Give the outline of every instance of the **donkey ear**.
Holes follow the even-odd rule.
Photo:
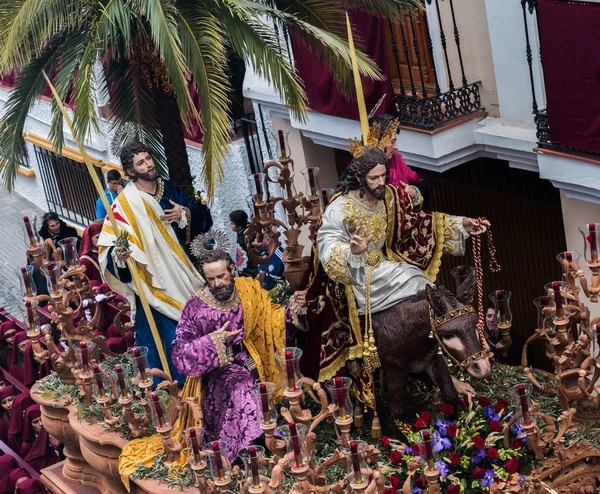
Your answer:
[[[469,274],[458,287],[457,290],[456,299],[460,302],[465,305],[470,305],[473,301],[475,290],[475,282],[474,269]]]
[[[447,295],[452,295],[444,287],[438,286],[426,285],[427,299],[429,303],[434,310],[436,316],[441,316],[451,311],[453,308],[448,302]]]

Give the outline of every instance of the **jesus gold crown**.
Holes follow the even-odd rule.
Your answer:
[[[354,138],[349,139],[348,149],[354,158],[361,158],[364,154],[365,150],[372,150],[378,148],[383,152],[396,135],[399,123],[398,119],[391,121],[382,134],[379,123],[373,123],[369,130],[368,134],[365,138],[364,146],[360,139]]]

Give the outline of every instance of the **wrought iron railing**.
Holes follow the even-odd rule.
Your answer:
[[[258,116],[254,113],[248,113],[239,118],[234,121],[234,131],[237,135],[241,134],[243,137],[247,153],[251,173],[262,173],[265,161],[273,158],[270,144],[264,123],[264,120],[261,107],[258,105],[259,112]],[[263,134],[266,149],[267,159],[264,155],[259,136],[259,131]]]
[[[539,26],[540,24],[537,0],[519,0],[521,5],[526,44],[525,48],[530,80],[532,96],[532,113],[534,117],[534,122],[536,126],[536,138],[540,147],[551,148],[572,152],[584,153],[597,155],[598,154],[590,151],[566,146],[556,142],[552,142],[552,137],[547,108],[540,108],[536,87],[534,73],[534,54],[532,48],[532,39],[536,38],[539,44],[539,57],[540,65],[543,71],[543,65],[542,46],[539,34]],[[565,3],[582,4],[590,4],[583,1],[557,0]],[[528,15],[531,17],[535,16],[535,22],[528,22]],[[543,76],[541,83],[543,85]]]
[[[86,165],[60,155],[41,147],[34,145],[35,152],[45,195],[49,209],[55,212],[63,219],[82,225],[87,225],[96,219],[95,208],[98,195]],[[104,186],[104,177],[100,169],[95,170]]]
[[[391,46],[398,75],[399,93],[394,94],[395,104],[401,123],[430,130],[462,116],[471,114],[482,110],[479,88],[479,82],[469,83],[466,76],[460,42],[460,35],[455,16],[453,0],[449,0],[452,18],[453,31],[461,74],[461,83],[457,88],[453,79],[445,32],[440,11],[439,0],[425,0],[429,6],[434,2],[440,30],[440,42],[447,75],[448,91],[442,91],[438,77],[439,68],[434,65],[433,44],[425,12],[421,13],[425,29],[426,45],[419,47],[418,38],[414,17],[407,15],[405,23],[399,23],[399,33],[390,22]],[[411,60],[416,61],[418,76],[413,75],[412,67],[408,67],[408,78],[402,79],[401,56],[407,63]],[[427,81],[425,61],[426,59],[429,71],[433,73],[433,81]],[[398,51],[400,45],[402,52]]]

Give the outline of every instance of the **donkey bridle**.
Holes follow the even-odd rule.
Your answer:
[[[480,351],[473,354],[467,357],[460,363],[448,350],[438,334],[438,328],[451,321],[452,320],[470,313],[475,313],[476,311],[472,306],[468,305],[454,310],[439,317],[436,317],[433,308],[430,303],[429,309],[430,313],[431,331],[430,338],[431,334],[437,340],[439,347],[459,368],[463,373],[474,361],[481,359],[488,358],[490,352],[484,348]]]

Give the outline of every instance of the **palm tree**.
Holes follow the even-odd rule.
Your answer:
[[[0,73],[16,67],[21,73],[7,104],[0,128],[0,159],[4,159],[3,181],[11,189],[24,152],[22,133],[29,109],[46,87],[42,72],[53,75],[53,83],[63,99],[69,94],[75,99],[73,120],[78,138],[83,139],[100,130],[99,119],[94,102],[94,90],[107,92],[114,124],[135,123],[140,140],[146,143],[163,164],[166,156],[169,172],[179,185],[189,185],[191,181],[181,123],[188,127],[199,121],[203,132],[204,166],[201,176],[211,197],[222,174],[221,164],[226,156],[230,130],[228,99],[231,90],[227,75],[228,51],[243,58],[278,91],[296,118],[304,118],[306,109],[306,96],[288,53],[281,48],[279,34],[283,28],[293,28],[319,52],[344,91],[351,95],[351,65],[343,15],[345,8],[356,8],[399,21],[403,11],[420,7],[420,0],[4,0],[0,4]],[[58,151],[63,144],[62,115],[54,104],[50,136]],[[382,76],[373,61],[359,51],[358,58],[359,69],[364,76],[379,80]],[[191,86],[199,94],[200,108],[194,106],[189,90]]]

